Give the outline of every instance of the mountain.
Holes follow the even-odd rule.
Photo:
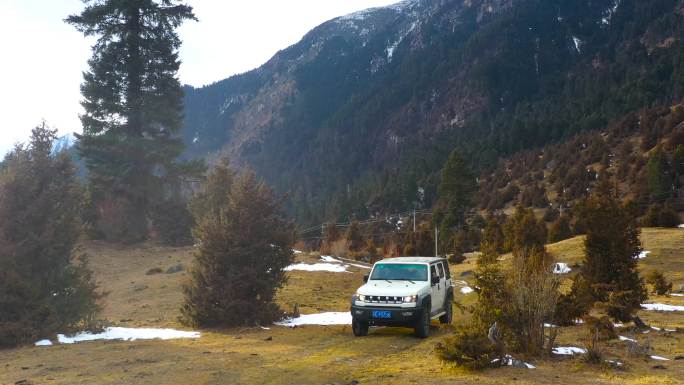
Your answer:
[[[409,0],[387,7],[370,9],[330,20],[307,33],[300,42],[281,51],[261,67],[201,88],[186,87],[186,113],[184,135],[188,157],[214,157],[227,154],[236,165],[248,165],[281,192],[289,192],[289,209],[302,224],[432,205],[443,161],[454,148],[459,149],[477,172],[490,172],[503,157],[565,140],[583,132],[602,130],[615,121],[641,108],[671,105],[684,96],[684,4],[678,0]]]

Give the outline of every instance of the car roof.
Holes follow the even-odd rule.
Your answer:
[[[431,263],[445,260],[445,258],[439,257],[398,257],[394,258],[383,259],[377,263]]]

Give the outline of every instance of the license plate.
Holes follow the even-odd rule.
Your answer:
[[[379,311],[375,310],[377,311],[372,311],[372,317],[374,318],[387,319],[391,318],[391,312],[389,311]]]

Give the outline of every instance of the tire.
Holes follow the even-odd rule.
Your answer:
[[[417,337],[422,338],[428,338],[430,331],[430,323],[431,321],[430,316],[429,307],[422,312],[421,317],[417,321],[415,328],[415,333]]]
[[[359,337],[367,336],[369,328],[369,326],[368,322],[361,321],[356,318],[352,318],[352,328],[354,336]]]
[[[439,317],[439,322],[442,324],[447,324],[447,325],[452,323],[453,311],[451,300],[451,298],[447,298],[445,302],[445,312],[447,313]]]

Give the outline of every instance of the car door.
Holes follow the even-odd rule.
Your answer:
[[[442,264],[444,268],[445,274],[445,288],[448,290],[452,285],[451,275],[450,272],[448,263],[446,261],[442,261]]]
[[[446,289],[444,283],[444,270],[440,263],[434,263],[430,265],[431,281],[433,276],[440,277],[439,282],[431,286],[431,297],[432,301],[431,306],[431,313],[434,314],[438,312],[442,309],[445,298]]]

